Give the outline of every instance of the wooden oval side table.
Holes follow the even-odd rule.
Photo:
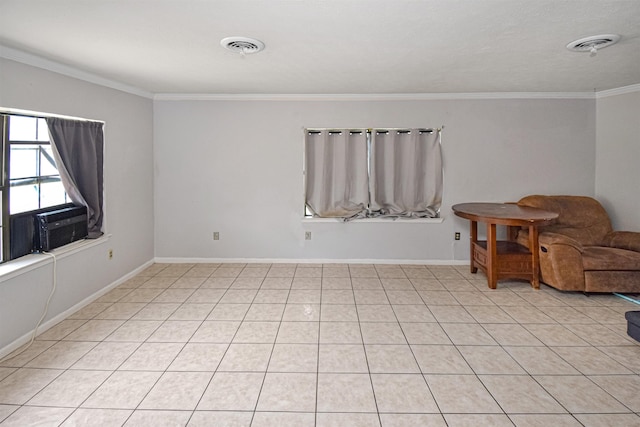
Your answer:
[[[499,279],[514,278],[529,280],[534,289],[539,289],[539,263],[538,240],[538,227],[552,222],[558,217],[557,213],[547,211],[535,208],[520,206],[516,204],[490,203],[463,203],[454,205],[452,209],[457,216],[470,220],[470,263],[471,273],[476,273],[479,267],[486,274],[489,288],[495,289]],[[512,240],[502,241],[497,241],[496,232],[496,225],[504,225],[510,227],[528,227],[529,243],[528,247],[523,246]],[[487,232],[487,241],[478,241],[477,222],[482,222],[486,224]]]

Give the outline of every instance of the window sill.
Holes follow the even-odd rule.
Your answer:
[[[427,223],[434,224],[441,223],[445,220],[442,217],[438,218],[368,218],[354,219],[346,222],[342,219],[338,218],[324,218],[302,217],[302,223],[393,223],[416,224],[422,224]]]
[[[21,275],[40,267],[52,261],[51,257],[45,254],[30,254],[19,258],[12,260],[0,265],[0,283]],[[58,260],[63,259],[69,256],[107,242],[110,238],[112,234],[106,234],[97,239],[88,239],[77,241],[55,249],[49,252],[55,256]]]

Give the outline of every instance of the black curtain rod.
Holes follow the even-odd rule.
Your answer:
[[[374,132],[381,134],[385,134],[390,132],[395,131],[399,133],[410,133],[413,129],[403,128],[378,128],[380,129],[372,128],[367,129],[357,130],[349,130],[350,134],[360,134],[364,132],[370,133]],[[331,135],[338,134],[342,134],[342,130],[333,129],[329,128],[315,128],[311,129],[306,129],[307,133],[312,135],[319,134],[326,131]],[[431,133],[435,130],[436,131],[441,131],[444,127],[435,129],[431,128],[422,128],[416,129],[422,133]]]

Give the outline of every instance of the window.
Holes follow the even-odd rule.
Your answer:
[[[37,239],[34,222],[36,214],[77,205],[87,206],[87,230],[90,239],[102,236],[103,208],[103,122],[55,117],[44,115],[15,114],[7,112],[0,114],[0,134],[2,145],[0,167],[1,248],[0,261],[6,261],[30,253]]]
[[[62,204],[69,202],[56,166],[49,139],[49,134],[45,119],[41,118],[22,116],[8,116],[8,139],[9,151],[8,155],[9,199],[9,208],[10,214],[15,214]]]
[[[69,201],[61,180],[53,155],[46,122],[44,118],[29,116],[0,114],[0,136],[2,140],[2,156],[0,180],[1,204],[0,261],[7,261],[10,257],[12,247],[10,236],[11,216],[26,212],[64,204]],[[17,244],[21,245],[25,244],[22,237]]]
[[[305,129],[305,210],[314,217],[351,219],[372,217],[411,218],[438,218],[441,203],[443,182],[442,159],[440,145],[440,130],[424,129]]]

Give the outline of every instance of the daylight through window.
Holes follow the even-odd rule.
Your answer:
[[[46,122],[43,118],[20,116],[8,116],[9,168],[9,212],[13,214],[63,204],[68,201],[53,155]]]

